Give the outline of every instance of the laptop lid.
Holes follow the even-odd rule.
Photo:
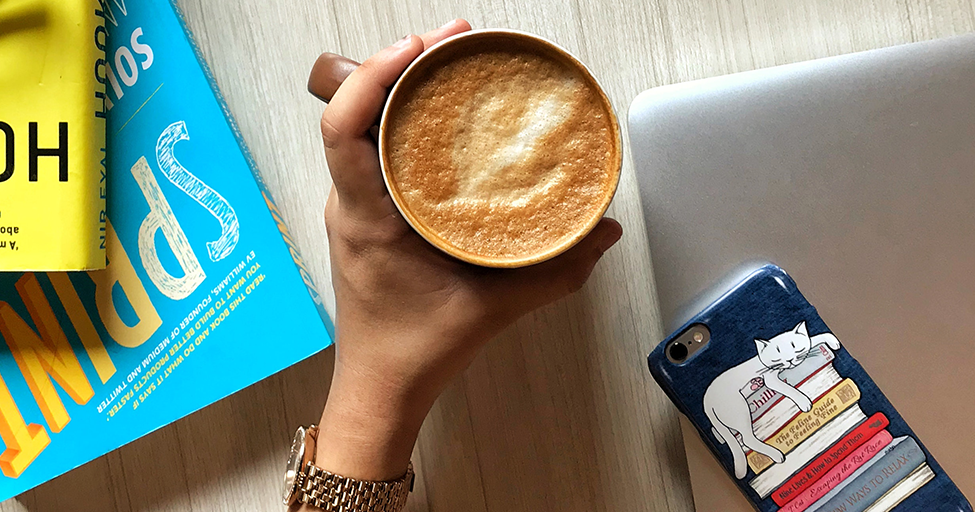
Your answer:
[[[837,336],[867,370],[964,493],[975,497],[975,434],[971,433],[975,420],[975,36],[963,36],[807,62],[652,89],[638,96],[629,110],[629,128],[662,317],[669,333],[754,265],[768,260],[786,269]],[[686,422],[685,445],[698,512],[752,510]]]

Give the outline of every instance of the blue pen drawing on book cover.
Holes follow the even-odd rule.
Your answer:
[[[331,344],[331,324],[291,237],[254,168],[253,163],[176,10],[168,0],[92,0],[92,5],[106,25],[92,36],[107,49],[107,59],[96,66],[97,77],[106,84],[106,92],[95,98],[106,112],[108,131],[104,186],[109,194],[105,234],[108,265],[105,270],[86,273],[33,273],[0,275],[0,434],[0,500],[18,494],[287,367]]]

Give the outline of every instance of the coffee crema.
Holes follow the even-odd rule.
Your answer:
[[[619,132],[608,101],[585,70],[548,48],[540,49],[515,39],[510,45],[468,45],[428,64],[408,76],[408,83],[400,84],[385,125],[385,170],[391,191],[399,196],[401,209],[426,238],[435,237],[475,263],[500,264],[529,260],[570,245],[591,229],[602,215],[618,183],[620,159]]]

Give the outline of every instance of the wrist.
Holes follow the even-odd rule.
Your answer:
[[[402,477],[406,470],[422,423],[432,404],[412,396],[396,387],[367,378],[336,362],[334,374],[325,408],[322,415],[316,448],[316,465],[337,474],[362,480],[387,481]]]

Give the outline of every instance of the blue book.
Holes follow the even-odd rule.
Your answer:
[[[828,493],[810,507],[809,512],[862,512],[910,475],[926,461],[926,455],[913,437],[904,436],[896,439],[883,451],[879,453],[855,472],[842,484]]]
[[[104,18],[107,31],[95,31],[96,43],[106,47],[108,57],[93,70],[107,91],[92,99],[107,116],[106,188],[109,200],[105,234],[108,269],[86,273],[38,273],[0,274],[0,439],[0,500],[7,499],[146,434],[310,356],[330,345],[332,328],[320,298],[232,120],[175,7],[168,1],[92,0],[92,9]]]

